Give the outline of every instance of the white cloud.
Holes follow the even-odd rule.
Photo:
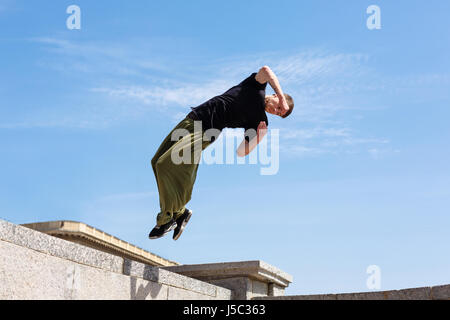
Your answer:
[[[92,89],[96,92],[118,97],[130,97],[145,104],[155,103],[166,105],[170,104],[183,105],[201,102],[224,91],[264,65],[270,65],[286,88],[296,98],[296,104],[320,115],[333,113],[337,110],[349,107],[323,101],[331,95],[345,93],[354,90],[359,81],[354,80],[366,71],[363,65],[368,59],[367,55],[355,54],[330,53],[319,49],[306,49],[290,55],[279,53],[261,53],[256,56],[250,55],[211,60],[204,64],[193,63],[186,58],[182,63],[169,57],[153,56],[149,40],[135,39],[126,44],[107,43],[77,42],[48,37],[32,38],[31,41],[39,43],[54,57],[38,62],[42,65],[62,72],[97,73],[100,77],[96,82],[107,82],[107,86],[97,86]],[[109,80],[111,75],[127,81],[134,76],[141,77],[129,85],[114,85]],[[115,79],[116,83],[125,82]],[[150,84],[141,85],[145,82]]]
[[[225,80],[214,80],[203,85],[194,85],[188,83],[182,86],[166,87],[155,86],[149,87],[137,86],[133,86],[114,88],[93,88],[92,91],[95,92],[107,94],[108,96],[120,99],[133,99],[143,104],[153,106],[153,108],[158,109],[162,106],[180,106],[184,107],[189,106],[195,106],[209,99],[226,91],[231,84],[232,83]]]
[[[158,195],[156,192],[152,191],[144,191],[142,192],[137,192],[123,193],[106,195],[96,200],[98,202],[105,202],[126,201],[143,200],[150,199]]]
[[[336,82],[335,78],[345,78],[342,74],[352,74],[353,76],[362,72],[360,65],[362,60],[361,55],[326,54],[312,50],[292,56],[286,56],[270,54],[262,55],[256,60],[251,57],[241,57],[239,61],[235,58],[222,61],[213,61],[201,66],[195,76],[191,75],[188,81],[177,81],[162,77],[157,83],[144,86],[140,84],[135,85],[97,86],[91,91],[119,99],[130,99],[159,110],[161,106],[184,107],[196,106],[210,98],[220,94],[243,79],[251,73],[257,71],[262,65],[269,64],[279,77],[285,91],[290,93],[294,98],[296,103],[295,113],[304,121],[317,122],[324,121],[342,110],[357,109],[353,106],[338,104],[329,97],[351,92],[352,88],[348,83]],[[350,77],[350,82],[355,80]],[[271,90],[269,85],[267,90]]]
[[[329,149],[325,149],[314,147],[309,147],[302,145],[295,145],[291,144],[289,145],[281,145],[280,147],[280,151],[286,154],[291,156],[302,157],[306,157],[317,156],[322,155],[328,153],[333,153],[333,151]]]
[[[380,159],[388,155],[391,155],[400,153],[400,150],[396,149],[388,148],[379,149],[381,148],[371,148],[367,150],[367,151],[372,158],[378,160],[376,159]]]
[[[90,129],[95,129],[106,128],[110,126],[112,122],[106,119],[98,120],[75,119],[65,118],[61,117],[52,121],[31,120],[20,121],[7,123],[0,123],[0,129],[14,129],[45,128],[67,128]]]
[[[148,41],[130,40],[129,44],[105,42],[76,42],[63,39],[48,37],[30,38],[31,42],[42,44],[42,49],[49,53],[48,57],[41,58],[38,62],[41,66],[52,69],[59,72],[70,73],[72,76],[88,74],[97,74],[101,77],[110,77],[108,76],[122,77],[135,76],[147,79],[153,78],[149,75],[153,73],[167,73],[171,68],[167,62],[165,57],[157,57],[150,54],[152,52]]]
[[[317,50],[309,50],[286,58],[274,64],[273,68],[276,69],[279,75],[280,81],[291,83],[294,82],[300,85],[308,84],[312,81],[315,81],[323,79],[329,79],[329,77],[334,77],[338,74],[341,76],[348,76],[350,72],[355,76],[355,72],[360,73],[361,63],[369,58],[365,55],[357,54],[332,54]],[[321,87],[315,87],[320,91]]]
[[[350,137],[350,128],[325,128],[315,127],[317,128],[305,129],[287,129],[281,131],[281,135],[283,139],[292,139],[303,140],[316,138],[321,137]]]
[[[286,143],[285,151],[295,154],[312,154],[316,155],[343,150],[348,151],[359,145],[373,146],[382,143],[389,144],[385,139],[358,137],[351,128],[352,124],[350,119],[367,110],[367,106],[361,106],[353,98],[354,94],[364,90],[372,90],[370,80],[365,80],[368,70],[369,56],[357,53],[338,53],[328,52],[322,49],[305,49],[288,55],[276,52],[261,53],[257,56],[238,56],[206,61],[201,64],[191,62],[186,58],[182,63],[171,57],[153,57],[145,44],[149,42],[132,40],[128,43],[85,43],[47,37],[33,38],[33,42],[41,44],[49,53],[46,59],[38,61],[42,65],[49,66],[59,72],[75,72],[81,74],[94,74],[95,85],[86,90],[85,98],[92,97],[103,102],[109,107],[87,108],[79,113],[43,120],[31,120],[9,124],[0,124],[0,128],[17,127],[51,127],[104,128],[127,119],[132,120],[155,111],[165,113],[172,122],[176,122],[186,115],[190,107],[196,106],[210,98],[222,93],[262,66],[269,65],[278,76],[285,92],[290,93],[294,98],[296,106],[290,120],[290,126],[283,128],[280,138]],[[353,111],[350,117],[346,117],[344,113],[349,110]],[[272,127],[282,125],[273,120]],[[298,129],[300,123],[309,124]]]
[[[377,138],[364,138],[356,137],[354,131],[349,128],[337,128],[331,127],[327,128],[321,127],[312,127],[314,128],[296,129],[282,129],[280,133],[281,144],[285,147],[281,147],[282,151],[289,155],[298,156],[314,156],[321,155],[325,153],[361,153],[360,146],[370,146],[385,145],[389,144],[389,140]],[[373,156],[378,151],[375,147],[371,149],[370,155]]]

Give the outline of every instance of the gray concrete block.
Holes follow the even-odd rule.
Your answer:
[[[387,300],[431,300],[431,288],[429,287],[423,287],[419,288],[415,288],[399,290],[387,291],[385,293],[387,296]]]
[[[0,240],[0,300],[13,299],[21,299],[25,300],[34,299],[47,299],[51,300],[68,299],[72,299],[72,291],[69,285],[71,284],[66,277],[69,272],[68,265],[52,265],[48,266],[48,262],[40,257],[43,255],[32,251],[23,250],[23,248],[14,244],[6,242]],[[46,279],[41,283],[39,279]]]
[[[183,289],[174,287],[168,287],[168,300],[212,300],[216,298],[214,297]]]
[[[132,277],[129,277],[130,285],[130,300],[168,300],[168,292],[169,288],[168,286],[159,284],[154,282]]]
[[[431,289],[431,296],[433,300],[450,300],[450,285],[443,285],[441,286],[433,286]]]
[[[269,284],[269,288],[268,286],[269,291],[268,295],[271,296],[283,296],[285,295],[285,291],[283,287],[278,286],[274,284]]]
[[[210,295],[213,285],[205,284],[209,289],[205,292],[210,294],[202,294],[198,288],[200,281],[193,279],[195,284],[186,281],[181,284],[184,289],[132,276],[117,273],[76,263],[26,248],[4,241],[0,241],[0,299],[48,300],[130,300],[201,299],[214,299],[229,300],[231,294],[230,290],[217,287],[217,293]],[[187,278],[173,273],[175,279],[167,280],[171,277],[168,271],[162,270],[165,274],[165,282],[180,285],[179,278]],[[148,268],[157,272],[159,268]],[[157,279],[153,272],[151,278]]]
[[[47,300],[89,300],[93,299],[109,300],[168,299],[167,287],[154,282],[142,280],[76,263],[19,246],[8,242],[0,241],[0,295],[0,299]]]
[[[251,280],[251,295],[250,299],[254,297],[261,296],[268,296],[269,291],[268,286],[268,284],[260,281],[255,280]]]
[[[25,227],[16,225],[2,220],[0,220],[0,239],[11,243],[44,253],[57,257],[75,262],[119,273],[122,272],[123,259],[119,257],[93,249],[54,237]]]
[[[293,277],[285,272],[277,268],[262,261],[258,260],[254,261],[227,262],[206,264],[186,265],[164,267],[164,269],[191,277],[206,281],[228,278],[246,277],[267,283],[274,283],[282,287],[287,287],[292,282]]]
[[[231,298],[231,290],[219,287],[158,268],[128,260],[116,256],[57,238],[20,226],[0,220],[0,299],[29,299],[38,300],[45,299],[58,300],[91,299],[110,300],[167,299],[171,297],[177,297],[181,299],[217,299],[226,300]],[[170,288],[174,289],[169,293]]]
[[[251,300],[336,300],[336,295],[330,294],[325,294],[323,295],[295,295],[287,296],[269,297],[271,296],[265,297],[256,297]]]
[[[231,290],[231,295],[230,300],[250,300],[252,295],[251,290],[251,280],[246,277],[237,277],[235,278],[228,278],[222,279],[208,280],[209,283]]]
[[[123,266],[123,273],[132,276],[137,277],[173,287],[185,289],[207,296],[215,297],[220,296],[223,298],[230,298],[231,294],[230,290],[223,288],[219,288],[211,284],[181,275],[156,267],[149,266],[141,263],[125,259]]]
[[[382,292],[362,292],[360,293],[352,293],[340,294],[336,294],[336,299],[339,300],[386,300],[386,295]]]

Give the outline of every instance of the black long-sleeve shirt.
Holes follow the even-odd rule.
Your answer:
[[[268,120],[265,111],[265,90],[268,83],[262,84],[255,80],[256,73],[253,73],[239,84],[231,88],[221,95],[215,97],[192,109],[197,118],[202,121],[202,127],[205,131],[211,128],[222,130],[227,127],[230,128],[244,128],[246,132],[249,129],[254,129],[254,132],[248,131],[245,137],[247,141],[251,140],[254,136],[258,126],[261,121],[265,121],[268,126]]]

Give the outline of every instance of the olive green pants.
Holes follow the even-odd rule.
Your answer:
[[[157,225],[160,226],[167,223],[172,219],[175,219],[184,212],[185,206],[191,199],[192,190],[196,179],[198,167],[202,151],[212,142],[203,140],[203,130],[194,130],[194,120],[186,117],[174,128],[164,140],[157,151],[151,162],[157,183],[159,194],[161,212],[157,216]]]

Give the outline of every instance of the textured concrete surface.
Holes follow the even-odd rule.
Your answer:
[[[0,299],[33,299],[70,300],[79,299],[86,300],[95,299],[106,300],[175,299],[179,300],[212,299],[230,300],[231,294],[230,290],[154,267],[122,258],[63,240],[20,226],[0,220]]]
[[[143,299],[208,300],[214,299],[227,300],[360,300],[450,300],[450,285],[372,292],[312,295],[283,296],[285,287],[292,281],[292,277],[284,272],[261,261],[251,261],[197,265],[188,265],[160,268],[126,259],[54,237],[20,226],[0,220],[0,300],[13,299],[46,299],[57,300],[92,299],[139,300]]]
[[[284,290],[292,281],[292,276],[262,261],[243,261],[241,262],[230,262],[206,264],[188,265],[184,265],[165,267],[163,269],[178,273],[188,277],[198,279],[219,286],[227,288],[233,291],[232,296],[232,300],[248,300],[258,296],[277,295],[284,295]]]
[[[10,243],[0,241],[0,283],[0,299],[40,299],[61,300],[84,299],[130,299],[130,280],[125,276],[111,272],[79,264],[63,259],[47,255]]]
[[[122,269],[123,259],[119,257],[93,249],[66,241],[35,231],[31,229],[0,220],[0,239],[13,243],[17,245],[64,259],[90,266],[99,268],[113,272],[121,273]]]
[[[441,286],[435,286],[431,287],[431,296],[433,300],[450,300],[450,285],[443,285]]]
[[[253,280],[251,281],[251,285],[252,299],[253,297],[264,296],[268,296],[269,292],[268,286],[269,287],[268,283],[263,282],[255,280]]]
[[[178,274],[156,267],[149,266],[141,263],[125,259],[124,264],[124,269],[123,273],[128,275],[135,276],[145,279],[174,287],[187,290],[212,297],[216,297],[219,299],[229,299],[230,295],[229,290],[204,282]]]
[[[246,277],[232,277],[234,278],[216,279],[212,280],[208,280],[209,283],[222,287],[226,288],[231,290],[232,294],[231,295],[231,300],[249,300],[252,298],[251,285],[251,280]]]
[[[229,262],[206,264],[182,265],[179,266],[163,267],[163,269],[182,274],[191,277],[204,280],[212,280],[221,279],[229,277],[248,277],[266,283],[274,283],[281,287],[286,287],[293,281],[293,277],[287,273],[263,261],[258,260],[254,261]]]
[[[284,288],[279,286],[275,284],[269,284],[268,288],[269,292],[268,291],[268,296],[284,296],[285,294],[285,290]]]
[[[431,300],[431,288],[429,287],[424,287],[422,288],[418,288],[401,290],[387,291],[383,293],[386,295],[386,299],[391,300]]]
[[[179,263],[165,259],[159,256],[113,236],[98,229],[81,222],[80,221],[54,221],[24,224],[22,226],[50,235],[101,251],[147,264],[155,266],[170,266],[179,265]]]
[[[278,297],[255,297],[254,300],[450,300],[450,285],[441,285],[443,286],[425,287],[398,290],[354,293],[336,294],[314,295],[298,295]]]

